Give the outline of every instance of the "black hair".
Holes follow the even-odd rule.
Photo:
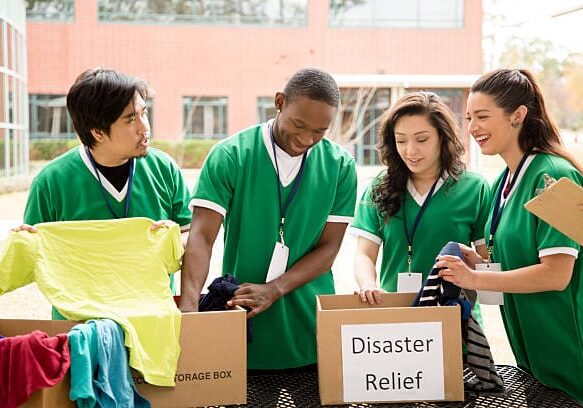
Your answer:
[[[149,88],[146,82],[114,70],[99,68],[84,71],[78,76],[67,94],[67,109],[72,120],[73,126],[82,144],[89,147],[93,147],[96,141],[91,132],[92,129],[97,129],[109,134],[112,124],[118,119],[137,92],[146,100],[149,92]]]
[[[331,75],[321,70],[314,68],[305,68],[298,71],[290,78],[285,87],[283,92],[286,98],[286,102],[290,103],[296,98],[300,96],[304,96],[310,99],[323,102],[333,107],[337,108],[340,100],[340,95],[338,87]]]

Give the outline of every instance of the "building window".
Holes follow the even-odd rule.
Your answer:
[[[356,163],[360,165],[378,165],[379,163],[376,147],[377,141],[377,131],[381,115],[389,108],[391,92],[389,88],[341,88],[341,104],[338,115],[336,133],[339,133],[340,140],[355,144],[354,154],[355,154]]]
[[[330,26],[335,27],[400,28],[462,28],[464,21],[464,0],[410,0],[406,1],[398,0],[330,0]]]
[[[7,75],[0,71],[0,124],[8,122],[7,117],[7,109],[6,109],[8,105],[7,100],[6,83],[8,79]],[[1,21],[0,24],[1,26]]]
[[[183,104],[184,132],[185,138],[206,139],[220,139],[227,137],[227,111],[228,101],[227,97],[183,97]]]
[[[232,25],[238,26],[247,25],[274,26],[306,26],[308,0],[176,0],[170,1],[148,0],[98,0],[99,19],[103,21],[129,21],[159,23],[178,23],[199,24]]]
[[[6,137],[7,129],[0,127],[0,177],[5,176],[7,171],[6,148],[6,142],[7,138]]]
[[[30,139],[72,139],[76,138],[72,122],[66,108],[66,95],[31,94],[29,97],[29,117]],[[151,129],[153,128],[153,103],[150,98],[145,102],[148,109],[148,117]]]
[[[72,123],[66,108],[66,97],[63,95],[54,95],[32,94],[29,97],[29,113],[30,139],[37,139],[47,138],[54,139],[72,139],[76,137],[74,132]]]
[[[49,21],[72,21],[74,18],[74,0],[26,0],[26,16],[28,20]]]
[[[257,101],[259,122],[262,123],[274,118],[275,118],[276,114],[276,110],[273,97],[258,97],[258,103]]]
[[[154,109],[153,100],[154,99],[150,98],[146,100],[147,114],[148,120],[150,127],[150,137],[152,138],[154,137],[153,133],[154,125]]]
[[[24,35],[26,28],[25,7],[20,7],[18,2],[9,2],[7,7],[0,7],[0,177],[8,177],[24,175],[28,172],[28,141],[26,77],[26,45],[24,39]],[[16,3],[16,7],[9,6]]]

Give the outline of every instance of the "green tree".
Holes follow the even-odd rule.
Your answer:
[[[366,1],[368,0],[332,0],[333,6],[337,8],[339,10],[345,11],[355,6],[361,5],[368,2]]]
[[[569,91],[567,97],[567,102],[570,109],[568,118],[569,124],[567,127],[573,130],[583,130],[583,55],[579,55],[574,57],[565,72],[566,87]]]
[[[26,7],[27,17],[32,19],[51,20],[67,20],[73,17],[74,0],[26,0]]]
[[[173,22],[171,21],[195,21],[202,20],[211,22],[260,23],[266,21],[285,22],[306,17],[307,0],[274,0],[270,1],[260,0],[98,0],[99,12],[111,19],[122,20],[137,20]]]
[[[526,68],[535,73],[544,94],[548,109],[560,128],[576,130],[583,130],[583,97],[583,65],[582,61],[572,57],[564,50],[556,48],[551,41],[538,38],[523,38],[513,37],[507,44],[500,58],[499,66],[510,68]]]

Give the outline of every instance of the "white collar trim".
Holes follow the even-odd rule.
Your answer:
[[[119,202],[122,202],[125,198],[127,193],[128,187],[128,179],[121,191],[117,190],[98,169],[99,174],[99,178],[97,175],[89,157],[88,156],[84,145],[79,146],[79,152],[82,160],[88,169],[98,182],[100,180],[103,187],[113,198]],[[134,174],[135,176],[135,159],[131,159],[134,160]]]
[[[301,160],[302,156],[291,156],[278,146],[274,145],[278,154],[288,159],[285,163],[293,163],[294,168],[289,171],[282,169],[282,163],[278,163],[280,167],[280,181],[284,188],[291,184],[299,172]],[[261,125],[261,129],[263,142],[272,163],[274,171],[276,171],[276,165],[273,153],[273,149],[271,144],[270,129],[269,131],[270,126],[273,126],[274,118]],[[311,154],[312,148],[307,150],[307,158]],[[283,176],[288,173],[287,177]]]
[[[415,201],[419,206],[422,206],[430,191],[427,191],[423,196],[417,191],[409,177],[407,184],[407,189],[410,194]],[[446,172],[437,182],[433,195],[435,195],[439,190],[449,176]]]

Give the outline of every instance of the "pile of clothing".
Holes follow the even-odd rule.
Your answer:
[[[127,351],[124,345],[124,334],[120,326],[110,319],[99,319],[76,325],[67,333],[50,336],[41,331],[34,331],[29,334],[4,338],[0,339],[0,399],[3,407],[10,408],[17,407],[27,401],[34,392],[40,389],[53,386],[62,380],[66,373],[70,372],[70,389],[69,398],[80,407],[109,407],[117,406],[143,408],[150,407],[150,403],[137,392],[129,368]]]
[[[142,374],[146,382],[160,386],[174,386],[177,363],[180,353],[179,345],[181,314],[174,301],[170,286],[170,274],[180,269],[180,262],[183,251],[178,225],[151,231],[152,220],[143,217],[119,220],[62,222],[38,224],[36,233],[22,232],[10,234],[0,256],[0,295],[33,282],[62,316],[69,320],[86,322],[75,327],[68,333],[50,337],[39,331],[23,336],[8,337],[0,340],[0,401],[6,406],[17,406],[38,388],[49,387],[60,381],[67,371],[71,372],[71,401],[105,400],[134,402],[117,406],[150,406],[136,391],[129,373],[130,366]],[[95,406],[82,403],[77,406]]]
[[[136,369],[147,383],[159,386],[174,386],[180,348],[179,344],[181,316],[172,295],[170,275],[179,269],[183,252],[178,225],[151,231],[152,221],[144,217],[118,220],[59,222],[36,225],[37,233],[22,232],[10,234],[0,256],[0,295],[34,282],[60,315],[69,320],[85,322],[74,326],[68,333],[50,336],[40,330],[18,336],[0,338],[0,407],[5,408],[17,407],[28,400],[35,391],[56,385],[70,371],[70,386],[69,399],[81,407],[149,407],[150,403],[137,392],[129,367]],[[200,298],[199,311],[226,310],[227,302],[240,285],[230,275],[215,279],[209,287],[209,293]]]

